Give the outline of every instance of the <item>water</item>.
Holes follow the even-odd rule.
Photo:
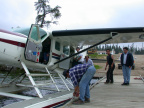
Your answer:
[[[0,108],[6,105],[11,104],[17,102],[23,101],[22,99],[18,99],[9,97],[0,97]],[[29,88],[21,92],[18,92],[18,94],[28,96],[36,97],[37,95],[36,91],[32,88]],[[56,93],[58,91],[54,90],[53,90],[50,89],[55,89],[56,88],[55,85],[52,85],[48,86],[43,86],[49,88],[50,90],[42,89],[40,89],[41,92],[43,96],[50,94]],[[60,90],[67,90],[66,86],[64,85],[63,84],[62,80],[60,79],[56,79],[56,81],[57,85]],[[47,80],[47,78],[42,77],[38,77],[34,79],[38,81],[39,80]],[[7,80],[6,78],[6,83],[8,83],[11,79],[15,78],[14,77],[10,75],[11,76],[8,76]],[[95,83],[97,80],[93,79],[92,78],[91,84]],[[71,89],[73,89],[73,87],[67,82],[68,87]],[[0,73],[0,76],[4,76],[5,74]],[[28,78],[27,78],[23,81],[28,81]],[[2,78],[0,78],[0,83],[2,80]]]
[[[11,104],[17,102],[23,101],[23,100],[9,97],[3,97],[1,98],[0,99],[0,108],[9,104]]]

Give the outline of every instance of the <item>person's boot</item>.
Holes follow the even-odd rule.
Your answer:
[[[81,105],[85,103],[85,102],[79,99],[80,100],[72,102],[72,104],[77,105]]]
[[[120,85],[124,86],[122,85],[127,85],[127,83],[123,83]]]
[[[79,98],[75,99],[72,101],[75,102],[81,99]]]
[[[85,103],[90,103],[90,98],[86,98],[85,96]]]
[[[111,84],[115,83],[113,82],[115,81],[110,81]]]
[[[110,83],[108,82],[110,81],[107,81],[103,83],[107,84]]]

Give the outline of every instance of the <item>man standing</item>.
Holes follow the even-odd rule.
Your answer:
[[[79,64],[77,65],[72,68],[68,70],[63,72],[63,74],[65,77],[65,78],[69,77],[71,80],[73,84],[75,89],[74,90],[73,96],[74,95],[75,97],[77,93],[78,95],[80,91],[80,95],[79,100],[73,102],[73,104],[80,105],[80,104],[84,104],[86,102],[90,102],[90,93],[89,86],[90,82],[94,75],[96,71],[95,67],[88,64]]]
[[[83,64],[89,64],[93,65],[93,61],[89,58],[88,53],[85,57]]]
[[[129,85],[130,81],[131,69],[133,65],[134,60],[133,59],[133,55],[132,54],[128,52],[128,48],[126,47],[124,47],[123,50],[124,53],[121,55],[121,62],[123,74],[124,79],[124,83],[121,85]]]
[[[75,58],[74,56],[74,60],[72,66],[72,67],[78,64],[82,64],[83,62],[83,54],[82,53],[78,54]],[[76,50],[78,52],[81,50],[79,49],[81,48],[77,47]]]
[[[107,73],[107,79],[105,83],[106,84],[110,83],[108,82],[113,83],[114,82],[113,79],[113,72],[115,68],[114,60],[114,56],[110,53],[110,49],[107,49],[106,52],[108,56],[107,55],[107,60],[105,70],[107,69],[107,65],[109,65],[109,67]]]

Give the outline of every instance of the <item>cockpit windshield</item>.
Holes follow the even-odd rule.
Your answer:
[[[29,35],[30,28],[20,28],[13,31],[14,32],[15,32],[23,34],[27,36]],[[43,29],[39,28],[40,35],[41,39],[45,37],[46,36],[47,36],[46,30],[45,32]]]

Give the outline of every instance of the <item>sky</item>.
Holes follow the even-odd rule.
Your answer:
[[[47,29],[54,30],[79,29],[100,28],[105,28],[126,27],[144,27],[144,11],[143,13],[144,7],[144,0],[50,0],[50,5],[53,7],[57,5],[61,6],[60,10],[62,15],[60,19],[58,19],[59,23],[56,25],[52,25]],[[30,25],[35,23],[35,18],[37,14],[36,10],[35,12],[34,2],[38,0],[1,0],[0,3],[0,28],[2,29],[11,30],[12,27],[16,28],[18,26],[22,28],[23,27],[30,27]],[[141,46],[140,44],[139,42],[139,46]]]

